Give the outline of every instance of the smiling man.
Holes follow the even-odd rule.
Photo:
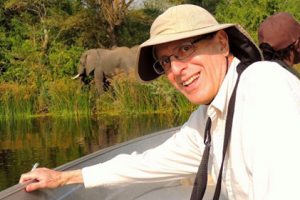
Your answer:
[[[205,191],[208,171],[217,185],[214,199],[218,199],[220,190],[224,196],[228,199],[239,199],[243,200],[252,199],[297,199],[300,162],[299,152],[300,130],[300,81],[286,69],[272,62],[260,61],[262,56],[258,48],[244,29],[237,24],[219,24],[212,15],[202,8],[194,5],[182,5],[171,7],[156,19],[151,27],[150,38],[139,47],[136,65],[136,73],[139,80],[144,83],[152,81],[164,74],[173,86],[193,103],[201,105],[197,110],[193,112],[188,121],[182,126],[181,130],[163,144],[142,154],[120,155],[109,161],[75,171],[65,172],[57,172],[47,169],[37,169],[21,176],[20,182],[36,178],[39,182],[28,185],[26,189],[30,191],[40,188],[48,187],[52,188],[75,183],[84,183],[85,187],[106,186],[121,186],[133,183],[151,182],[180,179],[197,175],[191,199],[201,199]]]

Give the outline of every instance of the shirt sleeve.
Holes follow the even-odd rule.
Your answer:
[[[296,77],[276,63],[266,62],[259,62],[248,68],[242,75],[238,89],[236,104],[237,115],[239,119],[236,120],[240,123],[236,123],[234,128],[238,131],[232,134],[241,134],[242,152],[243,150],[247,170],[252,180],[251,194],[253,191],[253,199],[275,200],[280,199],[299,199],[298,187],[300,178],[300,143],[299,145],[300,137],[300,85],[299,81]]]
[[[202,130],[201,118],[204,118],[204,112],[198,110],[193,113],[190,118],[189,121],[184,124],[180,131],[175,134],[169,139],[161,145],[155,148],[146,151],[140,154],[134,151],[131,155],[123,154],[119,155],[109,161],[92,166],[83,168],[82,171],[85,187],[105,186],[106,187],[119,187],[134,183],[147,182],[155,182],[165,180],[172,180],[190,176],[196,173],[202,156],[202,152],[204,148],[202,136],[203,134],[198,132],[198,130]]]

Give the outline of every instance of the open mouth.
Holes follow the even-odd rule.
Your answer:
[[[199,72],[198,74],[197,74],[193,76],[188,80],[182,83],[183,86],[187,87],[192,84],[195,80],[199,78],[200,74]]]

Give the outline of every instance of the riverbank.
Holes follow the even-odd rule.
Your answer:
[[[115,115],[133,114],[131,115],[158,113],[178,113],[195,110],[198,106],[192,104],[181,94],[163,77],[149,84],[140,84],[132,74],[128,79],[124,76],[120,75],[111,80],[111,88],[99,97],[93,82],[86,86],[80,87],[78,81],[69,79],[63,79],[53,82],[47,82],[38,84],[34,83],[26,85],[22,85],[15,83],[5,83],[0,85],[0,118],[5,119],[34,117],[47,116],[66,116],[73,117],[85,115],[87,116],[96,114]]]

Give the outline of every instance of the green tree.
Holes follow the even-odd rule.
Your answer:
[[[51,27],[50,23],[48,23],[48,17],[50,6],[50,1],[30,0],[22,0],[24,1],[16,0],[10,0],[5,4],[5,8],[11,10],[20,10],[25,11],[23,16],[26,16],[25,20],[34,21],[38,19],[40,22],[41,29],[43,34],[41,35],[42,37],[40,38],[42,50],[44,53],[47,49],[47,48],[49,41],[49,30]],[[31,13],[31,15],[27,15],[27,13]]]
[[[111,47],[112,46],[118,45],[117,42],[117,27],[121,25],[125,18],[125,14],[128,9],[128,8],[134,0],[127,0],[129,1],[121,0],[100,0],[101,6],[101,16],[102,14],[107,23],[107,28],[110,40]]]
[[[216,7],[221,0],[167,0],[163,1],[157,0],[145,0],[144,2],[144,6],[147,7],[151,6],[153,8],[157,8],[163,11],[170,7],[170,6],[184,4],[191,4],[198,5],[204,8],[213,14],[215,13]]]
[[[5,6],[3,10],[5,26],[0,27],[6,31],[5,39],[12,45],[6,47],[6,55],[5,59],[1,59],[1,63],[5,62],[5,72],[1,77],[2,81],[9,82],[29,83],[31,84],[35,83],[39,80],[52,80],[51,70],[49,68],[48,52],[51,39],[53,39],[53,31],[57,23],[52,23],[56,21],[52,17],[55,10],[53,5],[57,2],[51,1],[36,1],[32,0],[28,1],[24,1],[6,0],[3,5]]]
[[[288,12],[294,16],[298,21],[300,18],[299,9],[300,11],[300,0],[240,0],[224,0],[217,6],[216,13],[216,17],[219,22],[226,23],[238,23],[243,26],[256,42],[258,41],[257,36],[257,31],[260,24],[265,19],[269,16],[279,12]]]
[[[137,9],[128,11],[128,12],[125,19],[123,23],[119,28],[117,32],[117,39],[119,46],[126,46],[131,47],[135,45],[140,44],[145,41],[149,38],[149,32],[151,25],[157,16],[161,13],[159,9],[155,8],[146,8],[142,9]]]
[[[0,76],[6,69],[9,61],[7,57],[7,56],[9,52],[10,47],[11,49],[11,44],[7,37],[5,26],[6,25],[6,21],[4,15],[4,9],[0,7],[0,25],[1,23],[0,30]]]

